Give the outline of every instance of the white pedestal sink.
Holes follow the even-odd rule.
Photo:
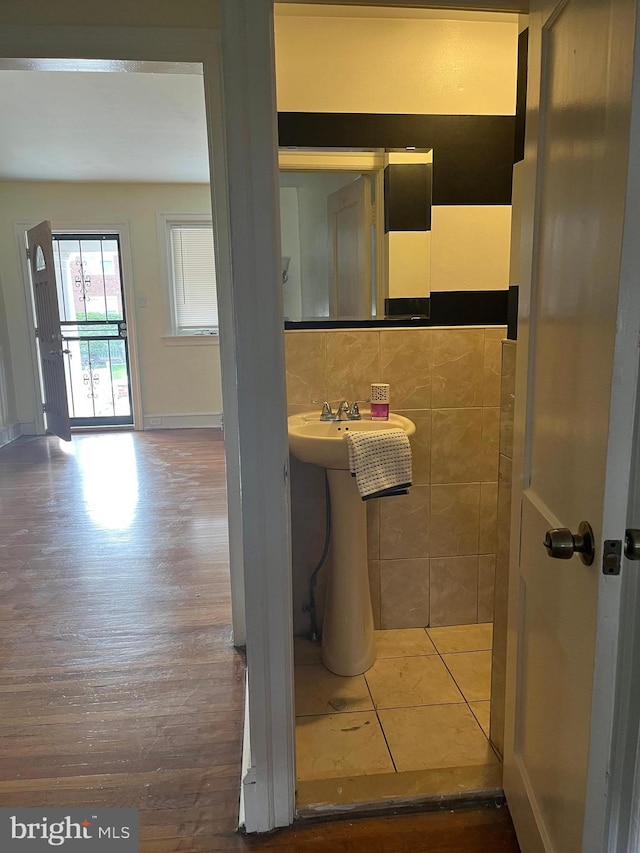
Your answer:
[[[301,461],[318,465],[327,469],[331,503],[331,571],[328,582],[322,633],[322,660],[327,669],[339,675],[352,676],[365,672],[375,661],[374,625],[368,575],[366,502],[361,499],[355,478],[350,475],[346,437],[350,431],[366,431],[402,428],[410,437],[415,431],[414,423],[403,416],[391,413],[388,422],[372,421],[367,413],[358,421],[320,421],[318,411],[293,415],[288,418],[289,447],[292,454]]]

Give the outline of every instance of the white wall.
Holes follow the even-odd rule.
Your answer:
[[[9,432],[17,423],[17,418],[12,376],[12,367],[10,353],[10,346],[2,288],[0,279],[0,446],[10,440]]]
[[[146,417],[169,416],[209,415],[222,412],[219,349],[210,339],[203,343],[177,345],[163,338],[165,331],[164,303],[159,261],[156,212],[210,214],[209,185],[181,185],[0,182],[0,270],[9,329],[18,421],[30,423],[35,417],[32,387],[29,336],[33,333],[28,325],[19,252],[14,233],[14,222],[50,219],[54,226],[109,223],[128,223],[131,237],[133,280],[136,294],[146,296],[146,307],[136,308],[143,413]],[[169,419],[164,426],[178,423]]]

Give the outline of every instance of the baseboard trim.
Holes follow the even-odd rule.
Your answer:
[[[0,426],[0,447],[2,447],[19,437],[22,433],[20,424],[17,423],[9,426]]]
[[[31,421],[27,422],[20,422],[19,426],[20,430],[20,434],[24,436],[33,436],[38,434],[38,433],[35,421]]]
[[[143,430],[181,429],[188,428],[209,428],[222,429],[223,423],[223,417],[222,413],[196,413],[192,414],[167,414],[145,415],[143,421]]]

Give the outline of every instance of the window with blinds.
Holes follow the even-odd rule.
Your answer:
[[[214,334],[218,332],[218,320],[216,278],[212,224],[172,224],[168,225],[171,271],[173,288],[175,335],[186,335]]]

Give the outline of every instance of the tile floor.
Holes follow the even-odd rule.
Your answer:
[[[319,646],[300,636],[295,641],[296,734],[298,779],[303,781],[459,767],[494,765],[499,762],[488,741],[489,724],[492,624],[376,631],[378,657],[373,667],[363,675],[346,678],[332,674],[321,665]]]

